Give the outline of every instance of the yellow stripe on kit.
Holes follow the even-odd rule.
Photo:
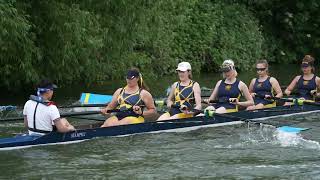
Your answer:
[[[85,96],[84,104],[88,104],[89,98],[90,97],[90,93],[86,93]]]

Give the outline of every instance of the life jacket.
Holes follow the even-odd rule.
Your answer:
[[[44,100],[41,96],[30,95],[29,99],[33,101],[37,102],[36,106],[34,110],[33,121],[33,128],[29,127],[27,128],[31,131],[39,133],[43,133],[46,134],[51,132],[52,131],[42,130],[37,128],[36,125],[36,115],[38,106],[40,103],[47,106],[54,105],[55,105],[53,101]],[[57,128],[53,125],[52,124],[52,129],[54,130]]]

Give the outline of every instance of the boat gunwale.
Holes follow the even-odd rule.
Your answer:
[[[1,140],[7,139],[8,140],[12,139],[16,141],[16,142],[12,142],[12,146],[4,147],[0,147],[0,150],[18,149],[22,148],[38,146],[56,144],[66,144],[79,142],[99,137],[104,137],[104,135],[92,136],[81,139],[77,139],[65,141],[64,140],[60,140],[56,142],[48,143],[35,143],[55,136],[63,136],[61,137],[69,136],[73,133],[80,133],[84,132],[87,133],[97,131],[102,131],[126,128],[135,127],[158,124],[175,124],[179,123],[180,124],[201,122],[198,124],[200,125],[194,124],[191,126],[186,126],[175,128],[162,129],[151,131],[153,130],[134,133],[121,134],[117,135],[105,135],[106,137],[110,136],[111,137],[120,137],[132,135],[137,134],[151,133],[170,132],[174,132],[189,131],[201,128],[208,127],[215,127],[229,125],[246,123],[242,120],[240,120],[244,118],[235,116],[235,119],[239,118],[236,120],[228,120],[224,122],[216,122],[216,117],[223,118],[217,115],[218,116],[209,117],[201,116],[183,119],[177,119],[162,121],[156,121],[137,124],[133,124],[101,128],[101,127],[85,129],[81,129],[76,131],[64,133],[54,132],[45,135],[35,139],[31,141],[25,141],[17,142],[17,138],[18,137],[11,137],[0,139],[0,145],[2,144]],[[303,114],[308,114],[313,113],[320,112],[320,108],[313,110],[304,110],[303,106],[299,106],[302,111],[297,112],[264,117],[251,119],[256,121],[275,118],[278,117],[285,117]],[[15,146],[13,143],[29,143],[28,145],[19,146]],[[276,107],[272,108],[266,110],[280,109]],[[253,112],[263,112],[263,110],[261,111],[254,110]],[[195,121],[195,119],[203,119],[202,120]],[[231,115],[236,113],[229,113],[230,117]],[[303,105],[306,106],[313,106],[311,105]],[[211,122],[207,124],[204,122]],[[190,129],[188,130],[182,130],[184,129]],[[10,142],[6,143],[10,145]]]

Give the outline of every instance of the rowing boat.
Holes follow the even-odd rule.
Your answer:
[[[243,119],[251,120],[255,122],[277,117],[320,112],[320,106],[305,104],[300,106],[296,105],[292,106],[281,106],[262,110],[246,111],[242,111],[234,113],[224,114],[215,114],[211,117],[203,116],[174,120],[153,122],[149,122],[138,124],[125,125],[119,126],[102,128],[98,127],[89,127],[81,128],[74,132],[62,133],[54,132],[41,136],[34,136],[25,134],[23,135],[18,135],[14,137],[0,139],[0,150],[4,150],[22,148],[43,145],[59,144],[74,143],[83,141],[98,137],[121,136],[125,136],[134,134],[166,132],[177,132],[193,130],[205,127],[214,127],[244,123]]]

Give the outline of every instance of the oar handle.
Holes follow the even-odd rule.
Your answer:
[[[84,107],[105,107],[109,104],[108,103],[104,103],[102,104],[84,104],[74,105],[70,105],[58,106],[58,108],[69,108]]]
[[[75,112],[61,113],[60,116],[63,117],[69,117],[73,116],[86,115],[99,114],[102,112],[100,111],[86,111],[84,112]],[[0,122],[6,122],[15,121],[19,121],[24,119],[24,117],[13,117],[15,118],[10,118],[0,119]]]
[[[228,98],[230,99],[220,100],[210,100],[209,102],[204,100],[200,101],[203,103],[207,104],[222,103],[230,103],[235,102],[236,98]]]
[[[182,109],[181,108],[181,106],[177,105],[171,105],[171,108],[181,109],[181,110],[187,110],[191,112],[193,112],[194,115],[197,115],[204,112],[203,110],[193,109],[195,108],[189,109],[186,107],[182,107]]]

